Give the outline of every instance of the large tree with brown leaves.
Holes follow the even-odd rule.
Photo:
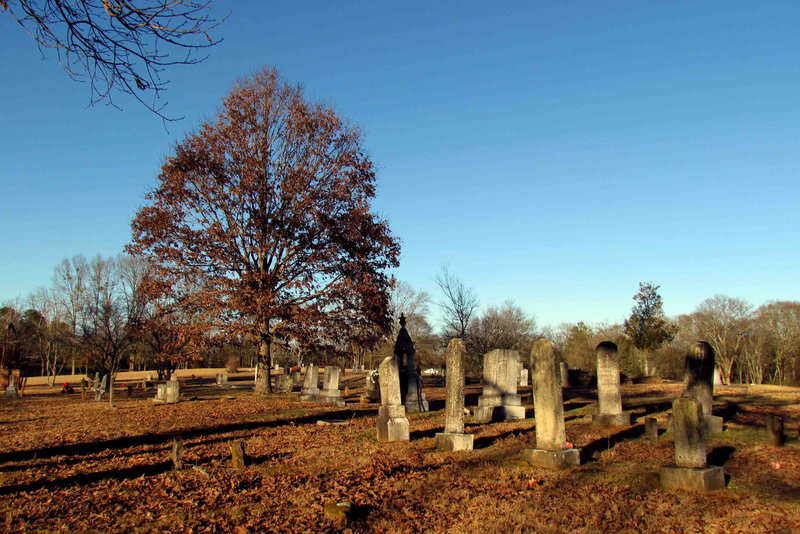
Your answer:
[[[249,331],[259,340],[259,392],[269,392],[270,344],[294,339],[307,346],[337,349],[355,344],[372,346],[390,330],[388,294],[392,281],[385,271],[398,265],[399,247],[386,222],[376,217],[370,210],[375,191],[375,170],[363,147],[361,131],[341,119],[331,108],[306,101],[301,87],[288,84],[275,69],[263,68],[235,85],[215,117],[179,143],[163,165],[157,188],[147,196],[149,204],[138,212],[132,224],[134,241],[128,250],[148,257],[159,276],[171,281],[190,280],[200,288],[195,296],[232,330]]]

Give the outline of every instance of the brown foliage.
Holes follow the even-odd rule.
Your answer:
[[[197,286],[196,303],[216,314],[220,326],[239,332],[251,332],[260,343],[259,361],[266,367],[270,361],[270,344],[297,340],[301,345],[336,350],[355,342],[361,346],[372,346],[391,329],[387,295],[391,281],[384,271],[398,264],[399,246],[390,233],[388,225],[370,212],[375,178],[374,166],[364,150],[360,130],[342,121],[332,109],[305,101],[301,87],[288,85],[275,70],[265,68],[236,83],[216,117],[185,138],[163,164],[158,186],[147,198],[150,204],[140,210],[134,220],[132,252],[149,257],[159,278],[171,285],[190,281]]]

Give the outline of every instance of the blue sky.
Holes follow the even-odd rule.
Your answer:
[[[439,298],[433,279],[442,264],[475,289],[484,307],[512,299],[541,323],[620,321],[629,313],[640,281],[659,283],[668,315],[691,312],[702,300],[720,292],[759,305],[771,299],[799,299],[800,99],[800,4],[793,2],[582,2],[489,4],[484,2],[214,2],[217,13],[231,13],[217,33],[224,40],[202,64],[169,70],[168,113],[186,118],[167,127],[130,98],[116,97],[123,110],[101,105],[89,108],[89,86],[71,81],[5,13],[0,13],[0,140],[0,303],[18,298],[49,281],[55,264],[68,255],[117,254],[130,238],[130,220],[155,180],[161,161],[184,135],[213,113],[234,80],[265,64],[275,66],[291,81],[304,83],[308,97],[328,101],[365,131],[367,147],[379,170],[375,210],[387,219],[404,247],[397,277]]]

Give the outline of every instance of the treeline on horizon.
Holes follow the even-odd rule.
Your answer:
[[[275,340],[272,356],[273,364],[283,367],[312,363],[373,368],[392,352],[401,313],[406,317],[406,326],[415,344],[417,363],[421,369],[442,368],[446,344],[454,337],[465,339],[469,372],[480,373],[483,355],[493,349],[519,350],[527,367],[530,351],[537,338],[553,341],[558,358],[572,368],[594,373],[596,363],[595,348],[601,341],[611,341],[618,345],[621,371],[632,377],[655,375],[669,379],[682,379],[685,357],[698,339],[709,342],[715,350],[719,369],[724,382],[798,384],[800,376],[800,301],[772,301],[756,308],[742,299],[717,294],[702,301],[692,313],[666,318],[656,284],[641,283],[629,319],[617,324],[563,323],[557,326],[538,325],[534,316],[510,301],[480,310],[476,292],[444,269],[435,278],[442,294],[440,301],[402,281],[396,281],[389,298],[394,324],[392,332],[371,346],[316,347],[293,340]],[[58,374],[154,370],[162,379],[178,368],[241,366],[254,367],[258,360],[258,343],[252,336],[224,328],[225,316],[212,320],[200,310],[173,310],[157,299],[148,298],[147,261],[125,254],[108,258],[75,256],[56,265],[50,286],[38,288],[22,300],[0,306],[0,328],[3,333],[2,368],[23,370],[26,375],[48,376],[52,386]],[[440,306],[445,323],[437,332],[430,324],[431,306]]]

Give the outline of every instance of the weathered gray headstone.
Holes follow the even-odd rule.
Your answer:
[[[631,425],[630,415],[622,412],[617,344],[607,341],[603,341],[596,346],[597,367],[597,384],[599,413],[592,416],[592,423],[604,426]]]
[[[166,384],[158,384],[157,387],[157,392],[154,402],[166,402]]]
[[[785,440],[784,427],[784,418],[769,413],[766,417],[766,423],[768,443],[773,446],[778,447],[783,446]]]
[[[461,339],[452,339],[448,345],[446,353],[446,363],[448,371],[446,381],[445,427],[443,433],[436,433],[435,438],[437,448],[453,451],[468,450],[473,450],[473,434],[464,434],[464,410],[465,348]]]
[[[228,386],[228,382],[229,376],[227,372],[223,372],[225,373],[217,373],[216,376],[216,385],[219,387],[226,387]]]
[[[567,447],[563,409],[563,399],[557,373],[554,352],[552,343],[544,339],[539,339],[534,345],[531,352],[531,368],[536,427],[536,448],[524,450],[525,460],[534,465],[555,469],[562,469],[580,464],[580,452],[576,449]]]
[[[667,466],[662,468],[660,472],[660,480],[662,488],[669,489],[682,489],[690,491],[702,492],[725,489],[724,473],[721,467],[708,466],[706,461],[705,434],[703,421],[704,411],[701,404],[692,398],[683,397],[676,399],[673,403],[672,420],[672,429],[674,437],[675,455],[675,466]]]
[[[645,437],[649,439],[658,439],[658,420],[654,417],[645,417]]]
[[[559,362],[559,372],[560,384],[562,388],[571,386],[569,379],[569,369],[566,362]]]
[[[380,396],[376,374],[373,374],[373,372],[367,372],[365,379],[365,386],[366,396],[369,401],[376,401],[380,400]]]
[[[319,371],[317,366],[311,363],[306,369],[306,373],[302,389],[300,399],[304,401],[315,401],[319,393]]]
[[[521,368],[519,372],[519,386],[525,386],[529,385],[529,370],[524,368]]]
[[[517,392],[519,352],[511,350],[496,349],[484,355],[482,394],[479,398],[474,417],[476,421],[497,421],[525,419],[525,410],[521,403],[521,399]]]
[[[291,376],[287,374],[281,374],[275,376],[275,388],[277,392],[284,393],[288,393],[292,391],[293,382]]]
[[[325,367],[323,379],[323,388],[317,398],[317,402],[329,404],[334,404],[338,406],[344,406],[345,404],[340,392],[339,387],[341,369],[338,367],[329,365]]]
[[[383,360],[379,367],[379,376],[381,400],[377,421],[377,440],[382,441],[410,441],[410,430],[405,407],[401,402],[400,375],[397,360],[394,356],[389,356]]]
[[[705,430],[707,434],[721,433],[723,429],[723,421],[721,417],[712,415],[714,374],[716,366],[714,350],[709,343],[700,341],[693,346],[692,353],[686,356],[685,363],[684,381],[685,387],[682,397],[693,398],[702,405]]]
[[[174,374],[172,378],[166,383],[165,398],[166,403],[175,403],[179,402],[180,394],[180,386],[176,376]]]
[[[95,397],[95,401],[98,402],[102,399],[103,394],[105,394],[107,389],[108,375],[104,374],[101,381],[99,381],[99,373],[96,373],[95,378],[94,385]]]
[[[299,371],[295,371],[291,373],[292,385],[292,387],[295,387],[301,385],[302,383],[301,373]]]

